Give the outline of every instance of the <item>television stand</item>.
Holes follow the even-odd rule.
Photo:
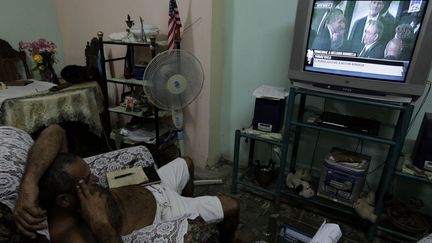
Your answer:
[[[325,111],[319,116],[315,122],[317,124],[326,127],[341,129],[347,131],[355,132],[364,134],[369,135],[378,136],[379,128],[380,124],[377,120],[358,117]]]
[[[303,204],[308,204],[327,209],[347,215],[360,218],[352,207],[338,202],[317,196],[313,196],[309,198],[304,198],[294,191],[285,189],[284,182],[288,172],[292,171],[296,168],[297,156],[299,150],[301,134],[304,129],[315,130],[325,133],[335,134],[344,137],[355,138],[370,143],[382,144],[388,146],[388,150],[379,179],[379,182],[374,189],[376,193],[374,213],[379,217],[384,211],[384,197],[390,190],[394,177],[400,173],[396,171],[397,163],[399,159],[413,110],[414,106],[409,103],[391,102],[385,102],[323,92],[292,87],[289,94],[286,105],[284,128],[281,132],[281,136],[275,137],[262,136],[262,134],[253,134],[246,131],[236,130],[235,136],[233,166],[232,188],[232,192],[236,194],[238,183],[256,192],[268,194],[272,196],[274,200],[275,207],[278,208],[282,197],[287,197],[291,200],[297,201]],[[359,104],[381,109],[398,111],[398,118],[391,138],[376,135],[357,132],[347,129],[346,130],[332,127],[327,127],[307,122],[304,116],[306,108],[306,101],[308,97],[321,98],[328,99],[337,102],[349,104]],[[256,140],[258,141],[280,147],[281,151],[279,173],[275,178],[276,182],[274,187],[265,188],[250,182],[245,178],[250,172],[254,173],[254,148]],[[242,138],[250,140],[250,144],[248,160],[248,168],[244,174],[239,175],[240,152],[240,143]],[[412,237],[392,230],[383,225],[378,225],[378,223],[371,223],[365,220],[369,224],[368,237],[371,241],[375,236],[377,230],[393,234],[412,241]],[[295,102],[298,97],[300,102]]]
[[[350,137],[373,143],[383,144],[388,146],[388,151],[376,190],[375,208],[374,212],[378,217],[384,212],[384,197],[389,191],[394,177],[396,173],[396,169],[414,107],[411,103],[387,102],[383,102],[375,100],[369,100],[367,99],[321,92],[292,87],[290,90],[287,108],[287,114],[285,122],[285,127],[284,136],[288,134],[288,131],[295,131],[291,150],[288,149],[288,144],[284,144],[283,151],[291,151],[290,155],[285,157],[290,158],[289,169],[292,172],[296,167],[297,154],[301,137],[301,133],[304,128],[317,130],[328,133],[337,134],[346,137]],[[347,104],[360,104],[382,109],[391,109],[399,112],[396,126],[393,131],[392,137],[390,138],[334,128],[325,127],[305,122],[303,117],[305,112],[306,101],[307,97],[315,97],[329,99],[335,102],[343,102]],[[323,207],[353,215],[357,215],[351,207],[335,203],[330,200],[325,200],[316,196],[309,198],[303,198],[289,191],[282,191],[282,195],[305,202],[311,203]],[[370,223],[368,238],[372,241],[378,228],[383,228],[376,223]],[[298,110],[294,113],[297,97],[299,97]],[[284,167],[279,171],[285,171]]]
[[[301,82],[295,82],[294,80],[293,85],[296,87],[310,90],[333,94],[338,95],[347,96],[356,98],[367,99],[371,100],[387,102],[404,103],[411,103],[413,100],[409,97],[395,96],[384,94],[383,96],[380,92],[380,94],[367,94],[363,92],[358,93],[353,90],[351,91],[353,92],[347,92],[340,89],[323,88],[327,85],[322,85],[323,87],[320,85],[303,83]],[[337,86],[335,87],[339,87],[341,86]]]

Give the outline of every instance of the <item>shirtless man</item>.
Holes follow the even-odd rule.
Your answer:
[[[125,235],[135,230],[159,221],[166,220],[194,212],[199,214],[205,221],[210,223],[217,222],[220,230],[221,242],[233,242],[236,228],[238,224],[239,210],[238,203],[232,198],[224,195],[215,197],[208,196],[193,198],[179,196],[190,193],[193,174],[192,170],[193,166],[190,160],[178,159],[157,170],[161,178],[161,184],[152,186],[130,186],[108,190],[96,185],[96,177],[92,175],[88,166],[80,157],[67,153],[67,148],[65,131],[59,126],[52,125],[43,131],[30,150],[28,156],[27,163],[14,213],[15,219],[18,229],[26,235],[31,237],[35,236],[35,231],[47,227],[42,223],[47,217],[51,242],[121,242],[120,235]],[[168,203],[168,207],[161,206],[162,202]],[[38,196],[42,206],[45,210],[39,206]]]

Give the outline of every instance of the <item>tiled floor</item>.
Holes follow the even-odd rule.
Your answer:
[[[335,214],[335,212],[321,211],[315,207],[311,207],[300,203],[294,203],[285,199],[279,210],[274,209],[272,201],[260,195],[247,190],[245,187],[240,187],[239,192],[234,197],[238,199],[241,209],[241,216],[238,231],[242,239],[246,242],[269,242],[269,221],[273,220],[278,217],[285,217],[306,228],[317,230],[324,220],[328,222],[337,223],[341,228],[344,237],[338,242],[369,242],[366,237],[367,228],[363,221],[359,226],[354,223],[362,221],[358,217],[354,216],[348,217],[345,215]],[[224,184],[205,186],[195,186],[195,195],[216,195],[220,193],[231,194],[231,166],[227,164],[214,168],[209,168],[206,170],[198,170],[196,174],[196,178],[219,178],[224,179]],[[371,242],[379,243],[384,242],[407,242],[407,241],[385,238],[378,236]]]

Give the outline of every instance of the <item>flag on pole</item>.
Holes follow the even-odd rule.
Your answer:
[[[169,5],[169,11],[168,32],[168,49],[173,49],[175,45],[176,34],[180,34],[180,29],[182,26],[178,9],[177,5],[176,0],[170,0]]]

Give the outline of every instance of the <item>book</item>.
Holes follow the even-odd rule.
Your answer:
[[[106,176],[109,188],[116,188],[131,185],[148,185],[153,184],[160,183],[160,178],[156,170],[152,165],[147,167],[136,167],[107,172]]]

